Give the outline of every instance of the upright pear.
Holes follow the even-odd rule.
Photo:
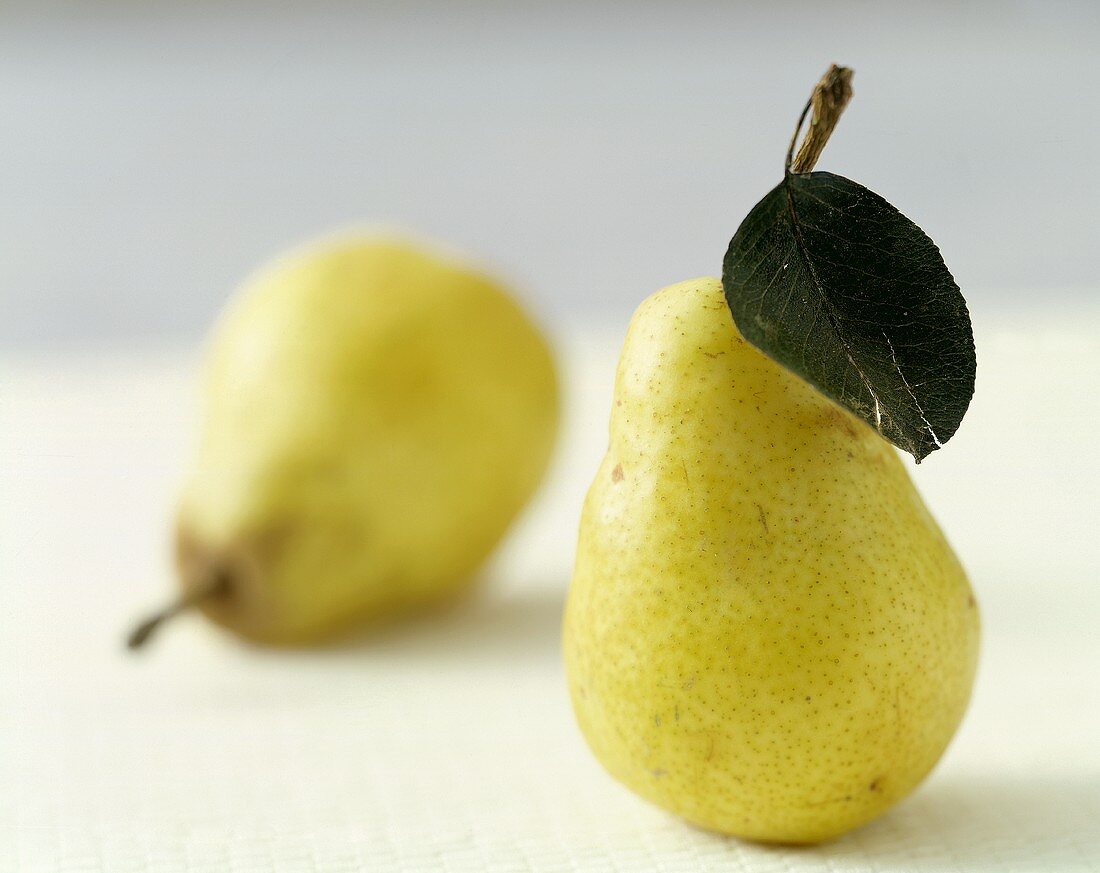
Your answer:
[[[361,624],[436,603],[461,593],[540,482],[554,443],[558,413],[555,369],[546,340],[504,287],[461,261],[397,237],[371,235],[328,241],[302,248],[258,273],[237,296],[216,327],[208,352],[199,447],[179,507],[176,537],[182,605],[195,604],[210,618],[249,640],[277,644],[314,643]],[[140,643],[157,619],[139,629],[132,642]]]
[[[802,843],[828,839],[868,821],[910,792],[937,762],[961,720],[970,693],[978,649],[978,614],[964,571],[917,493],[894,449],[873,430],[743,340],[735,327],[717,279],[703,278],[668,287],[644,301],[631,322],[617,371],[609,448],[584,504],[575,569],[565,614],[564,649],[570,691],[581,730],[599,760],[613,776],[645,798],[705,828],[760,841]]]

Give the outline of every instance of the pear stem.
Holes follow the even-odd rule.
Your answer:
[[[135,650],[144,646],[160,626],[181,613],[188,611],[207,599],[224,595],[229,588],[225,574],[214,573],[201,583],[191,587],[177,599],[140,622],[127,636],[126,645],[128,649]]]
[[[798,120],[785,161],[785,174],[798,174],[812,171],[853,93],[851,83],[853,71],[849,68],[832,64],[821,80],[817,83]],[[805,120],[812,108],[812,115],[809,128],[796,156],[795,148]]]

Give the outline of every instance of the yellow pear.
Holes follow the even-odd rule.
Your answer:
[[[214,621],[251,640],[279,645],[319,641],[358,624],[437,603],[462,591],[536,488],[550,457],[559,415],[555,371],[546,341],[505,288],[461,262],[392,236],[367,236],[327,241],[299,250],[263,270],[244,287],[218,323],[209,346],[198,453],[178,513],[177,552],[182,601],[166,612],[195,604]],[[164,614],[139,627],[130,644],[140,644]]]
[[[978,615],[967,577],[889,444],[864,424],[740,338],[716,279],[702,278],[665,288],[644,302],[633,317],[619,361],[608,451],[584,503],[576,565],[565,614],[564,646],[570,691],[581,730],[602,765],[636,793],[702,827],[758,841],[802,843],[828,839],[870,820],[908,793],[932,768],[957,728],[970,695],[978,647]]]

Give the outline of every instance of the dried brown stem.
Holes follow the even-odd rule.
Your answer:
[[[817,84],[799,119],[787,154],[786,165],[787,172],[797,174],[812,171],[853,93],[851,84],[853,70],[833,64]],[[808,130],[796,155],[794,151],[806,117],[812,109],[812,115]]]
[[[227,589],[227,580],[223,575],[213,574],[201,584],[191,587],[176,600],[139,623],[129,634],[126,641],[127,649],[134,650],[143,647],[161,625],[181,613],[189,610],[207,599],[223,595]]]

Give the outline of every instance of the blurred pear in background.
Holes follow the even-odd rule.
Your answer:
[[[323,241],[295,251],[261,271],[241,290],[216,325],[208,350],[198,451],[180,503],[175,540],[181,599],[134,630],[130,645],[141,645],[161,620],[194,605],[214,621],[249,640],[272,644],[306,644],[332,637],[352,627],[441,602],[467,590],[477,570],[532,495],[549,462],[558,424],[558,393],[554,362],[546,339],[504,287],[458,260],[396,235],[373,234]]]

